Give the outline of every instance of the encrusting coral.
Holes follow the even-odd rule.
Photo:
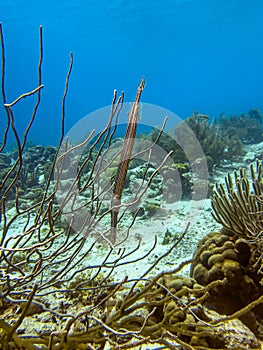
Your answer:
[[[234,172],[234,180],[229,173],[225,179],[226,187],[217,184],[212,198],[213,216],[217,221],[223,225],[221,232],[212,232],[201,241],[195,254],[195,259],[191,269],[191,275],[201,285],[206,286],[213,281],[226,279],[226,283],[212,291],[206,303],[221,314],[232,314],[252,303],[262,299],[263,292],[262,265],[263,250],[262,239],[262,200],[263,196],[262,173],[262,164],[257,160],[256,167],[252,164],[250,168],[250,179],[243,168]],[[263,339],[263,306],[261,301],[256,308],[249,309],[240,318],[259,338]]]

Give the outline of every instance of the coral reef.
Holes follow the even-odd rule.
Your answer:
[[[263,117],[261,111],[257,109],[252,109],[248,113],[244,113],[239,116],[235,115],[231,116],[228,116],[223,113],[215,120],[215,124],[219,126],[223,125],[223,133],[230,135],[237,135],[244,143],[249,144],[257,143],[262,142],[263,138],[262,137],[262,125]]]
[[[211,310],[203,305],[209,290],[210,291],[222,284],[213,282],[204,288],[193,279],[179,276],[171,272],[162,274],[142,287],[138,288],[134,294],[128,298],[125,291],[120,291],[113,300],[109,299],[110,307],[106,311],[110,313],[107,320],[113,320],[120,312],[124,315],[114,322],[114,328],[123,329],[130,329],[134,331],[141,329],[143,334],[151,339],[162,339],[162,343],[173,349],[173,340],[176,340],[181,345],[183,349],[193,349],[197,348],[210,349],[244,349],[248,348],[255,349],[259,348],[259,343],[251,331],[239,321],[229,319],[225,322],[223,327],[215,325],[220,323],[220,314]],[[164,329],[167,336],[166,340],[163,334]],[[120,301],[124,299],[123,303]]]
[[[206,286],[215,281],[226,279],[226,283],[211,291],[205,305],[222,314],[229,315],[247,308],[247,312],[240,316],[240,320],[250,328],[257,337],[263,339],[263,307],[262,303],[252,308],[247,306],[261,299],[263,294],[262,275],[262,196],[263,192],[262,179],[262,164],[257,160],[256,167],[252,164],[250,168],[251,178],[247,176],[244,168],[234,172],[234,181],[229,173],[225,179],[226,187],[217,184],[212,201],[214,218],[223,225],[221,232],[211,232],[200,242],[194,257],[194,261],[191,268],[191,275],[201,285]]]
[[[168,133],[163,133],[159,139],[157,144],[165,150],[166,152],[173,151],[171,156],[176,164],[184,164],[184,167],[189,166],[189,161],[186,155],[194,151],[190,149],[186,151],[181,149],[180,144],[180,140],[187,138],[189,138],[188,130],[185,125],[189,127],[199,142],[206,156],[209,170],[212,171],[214,165],[217,165],[224,161],[229,161],[237,158],[243,156],[243,145],[238,133],[233,132],[229,133],[225,132],[225,125],[220,123],[216,125],[209,123],[209,116],[200,114],[196,111],[194,111],[193,115],[185,119],[185,121],[181,123]],[[151,133],[145,137],[151,140],[155,139],[158,129],[153,129]],[[189,142],[189,147],[194,145],[193,143]]]
[[[110,119],[104,130],[91,142],[93,135],[92,131],[80,144],[71,144],[67,138],[64,142],[65,101],[73,62],[72,53],[62,101],[62,132],[58,148],[35,146],[27,147],[27,138],[39,106],[42,86],[42,27],[40,27],[40,51],[37,88],[20,96],[11,103],[6,102],[4,82],[5,78],[5,49],[1,23],[0,32],[2,55],[2,89],[3,103],[6,113],[6,126],[0,148],[1,194],[0,279],[0,349],[48,350],[71,349],[133,349],[137,346],[156,344],[172,349],[260,349],[260,343],[257,337],[261,338],[261,305],[263,301],[259,276],[261,261],[260,231],[249,232],[256,226],[236,223],[243,211],[239,211],[232,224],[221,201],[228,195],[218,190],[214,201],[215,217],[226,226],[225,233],[211,234],[198,249],[193,260],[187,261],[167,271],[156,272],[160,263],[178,249],[188,230],[188,226],[181,235],[166,231],[162,244],[170,244],[166,251],[159,255],[154,253],[157,245],[157,236],[153,234],[151,244],[143,246],[141,235],[132,230],[138,215],[154,216],[159,209],[160,185],[159,171],[168,179],[178,172],[185,178],[185,187],[189,186],[189,166],[182,158],[172,167],[167,166],[166,161],[171,154],[169,148],[170,138],[161,140],[162,128],[144,149],[146,162],[137,162],[123,149],[128,157],[130,167],[119,179],[122,189],[113,193],[118,195],[117,208],[118,215],[113,216],[116,206],[110,203],[121,166],[116,154],[111,157],[114,129],[123,101],[123,94],[118,98],[114,90]],[[34,94],[37,98],[28,127],[20,137],[14,122],[16,118],[13,108],[22,99]],[[119,276],[118,271],[128,266],[134,267],[135,263],[143,264],[151,254],[151,266],[133,278]],[[151,154],[155,144],[160,141],[168,153],[155,167],[151,167]],[[209,126],[196,113],[188,122],[193,124],[204,139],[208,139]],[[9,155],[5,151],[7,138],[10,132],[14,135],[17,149]],[[231,301],[232,295],[228,289],[234,290],[239,288],[237,301],[232,305],[230,301],[221,307],[224,294]],[[149,196],[143,208],[138,207],[130,216],[128,209],[139,203],[147,191]],[[192,262],[192,279],[179,275]],[[162,193],[176,192],[174,183],[168,183]],[[122,190],[130,194],[126,203],[122,202]],[[261,172],[259,166],[257,175],[252,167],[252,178],[259,179]],[[255,183],[256,196],[261,188],[258,179]],[[229,198],[227,208],[235,206],[236,202]],[[201,159],[194,159],[195,166],[202,166]],[[247,229],[243,236],[235,227]],[[201,176],[197,181],[200,187],[205,179]],[[173,144],[174,151],[182,154],[177,146]],[[113,237],[111,223],[118,235]],[[132,109],[137,108],[138,94]],[[210,157],[213,164],[212,154],[216,151],[214,145]],[[175,200],[167,193],[167,201]],[[83,158],[79,157],[79,150],[81,154],[86,147]]]
[[[186,119],[185,122],[191,129],[198,140],[206,156],[210,170],[212,170],[213,166],[219,164],[223,162],[232,160],[242,156],[243,154],[243,146],[241,141],[238,135],[234,133],[224,133],[224,124],[221,128],[220,124],[216,126],[209,123],[209,116],[203,115],[198,113],[198,111],[194,111],[194,114]],[[180,124],[174,130],[175,137],[183,138],[184,128],[183,129]]]
[[[226,279],[226,283],[210,291],[210,295],[204,304],[208,307],[223,315],[230,315],[245,307],[262,296],[263,289],[258,277],[253,270],[253,260],[252,256],[253,252],[252,246],[246,240],[221,233],[216,232],[212,232],[200,242],[195,255],[195,262],[192,264],[191,275],[201,285],[206,286],[215,281]],[[263,305],[259,305],[251,310],[239,318],[251,329],[258,338],[263,338]]]
[[[225,232],[234,237],[241,238],[249,242],[253,249],[254,266],[258,274],[261,275],[262,257],[263,252],[262,239],[262,221],[263,205],[262,201],[263,197],[262,168],[261,162],[257,159],[256,166],[251,163],[250,170],[250,179],[246,173],[245,169],[241,168],[239,171],[235,171],[232,177],[229,173],[225,179],[225,189],[222,184],[220,185],[217,184],[212,199],[212,206],[213,210],[212,214],[216,221],[222,224]]]

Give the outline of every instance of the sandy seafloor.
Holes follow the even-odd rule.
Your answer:
[[[208,234],[213,231],[219,231],[223,226],[216,222],[212,216],[211,199],[207,198],[199,201],[181,199],[180,201],[168,204],[163,201],[161,204],[161,210],[155,215],[146,219],[136,219],[131,231],[133,236],[137,234],[142,236],[142,243],[140,248],[127,258],[127,261],[139,259],[140,260],[115,268],[112,276],[117,281],[121,281],[126,275],[130,279],[137,278],[150,268],[153,263],[169,250],[173,243],[177,241],[181,237],[189,222],[189,227],[183,239],[172,251],[169,255],[160,261],[154,270],[150,273],[151,277],[160,272],[174,269],[181,263],[192,258],[199,241]],[[263,146],[263,142],[259,144],[245,146],[246,153],[240,162],[226,162],[215,168],[212,176],[210,180],[212,184],[219,183],[224,183],[224,179],[228,172],[232,175],[234,170],[238,170],[241,167],[247,168],[247,174],[249,177],[249,167],[257,158],[261,159]],[[109,246],[102,244],[100,248],[92,252],[84,263],[88,263],[89,265],[96,264],[104,257]],[[127,240],[123,246],[128,251],[132,250],[136,246],[136,242],[130,245],[131,241]],[[175,239],[168,244],[162,244],[167,232]],[[189,277],[190,265],[186,265],[179,273]],[[153,251],[143,259],[140,259],[153,247],[155,235],[157,239],[157,244]],[[93,242],[88,238],[87,245]],[[116,249],[116,258],[118,255],[118,249]]]
[[[155,268],[147,277],[154,276],[163,271],[170,271],[174,269],[181,263],[192,258],[198,243],[204,236],[213,231],[219,231],[221,227],[213,218],[211,214],[211,201],[208,197],[208,199],[201,201],[181,200],[179,204],[175,203],[170,204],[162,203],[162,210],[160,215],[156,215],[146,220],[138,220],[134,226],[134,230],[148,238],[141,246],[139,250],[135,251],[128,260],[135,260],[134,262],[122,265],[114,269],[112,277],[114,281],[119,282],[126,276],[131,280],[138,278],[144,274],[161,256],[167,252],[173,243],[166,244],[162,244],[167,230],[177,239],[180,237],[189,221],[190,225],[182,241],[175,247],[171,253],[159,262]],[[226,163],[215,169],[213,176],[213,182],[223,182],[225,176],[228,171],[231,173],[241,167],[247,166],[262,154],[263,143],[246,147],[246,154],[240,163]],[[50,317],[46,312],[38,315],[38,322],[29,317],[23,323],[21,327],[21,332],[29,333],[34,332],[43,331],[43,326],[49,333]],[[104,259],[107,248],[102,246],[98,249],[94,249],[87,259],[82,261],[78,268],[81,268],[88,265],[96,265]],[[65,294],[60,294],[58,289],[56,295],[48,294],[44,298],[49,304],[51,309],[57,309],[59,303],[65,298]],[[152,248],[154,240],[156,234],[158,242],[154,250],[143,259],[140,259]],[[157,349],[166,348],[151,344],[153,345],[144,345],[139,349]],[[178,273],[189,277],[190,264]],[[77,308],[73,307],[71,313],[77,312]],[[16,226],[15,231],[19,226],[19,221]],[[55,273],[51,269],[48,273]],[[116,257],[119,253],[116,249]],[[86,243],[90,245],[89,239]],[[128,250],[133,247],[127,247]],[[24,223],[21,221],[20,226]],[[51,331],[55,331],[54,327]]]

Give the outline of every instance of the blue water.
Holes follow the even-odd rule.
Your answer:
[[[69,62],[69,51],[74,53],[74,63],[66,108],[66,130],[70,129],[78,120],[87,114],[111,103],[113,89],[125,90],[125,101],[131,101],[135,96],[138,84],[143,75],[146,79],[146,86],[141,101],[162,106],[183,118],[192,114],[194,109],[198,108],[199,112],[209,114],[214,118],[222,112],[229,114],[239,114],[253,108],[263,109],[262,87],[263,83],[263,1],[257,0],[130,0],[62,0],[0,0],[0,19],[3,25],[6,50],[6,90],[8,102],[37,86],[38,35],[39,25],[43,25],[44,50],[43,73],[44,88],[39,113],[29,138],[38,144],[56,144],[59,138],[61,103],[65,78]],[[21,133],[26,124],[34,99],[28,97],[16,110],[16,123]],[[3,112],[1,108],[1,126],[3,126]]]

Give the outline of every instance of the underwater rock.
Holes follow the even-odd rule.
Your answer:
[[[190,278],[168,273],[158,279],[155,285],[152,285],[150,290],[147,290],[147,282],[145,293],[142,293],[143,285],[138,286],[131,297],[133,300],[133,305],[127,304],[128,308],[121,309],[122,301],[127,297],[128,290],[124,289],[116,293],[114,298],[109,299],[106,304],[106,319],[109,323],[120,311],[124,314],[118,318],[118,322],[114,322],[114,326],[118,328],[123,328],[133,331],[137,331],[142,328],[149,313],[152,315],[147,319],[146,327],[142,330],[142,335],[150,337],[150,339],[159,339],[162,333],[162,329],[167,329],[172,334],[176,335],[180,340],[194,348],[225,349],[259,349],[260,344],[254,333],[239,319],[225,319],[224,321],[225,316],[203,304],[203,298],[198,298],[198,295],[205,293],[205,289],[192,278]]]
[[[11,157],[7,154],[1,153],[0,156],[0,171],[9,167],[11,163]]]
[[[263,288],[260,282],[260,277],[255,274],[252,267],[254,263],[253,256],[253,247],[249,242],[242,238],[234,237],[223,234],[230,231],[222,230],[224,232],[212,232],[205,237],[199,244],[194,256],[195,260],[192,264],[190,276],[195,279],[198,283],[205,286],[214,281],[226,279],[226,283],[210,290],[210,295],[205,304],[209,308],[211,308],[221,314],[229,315],[245,307],[250,303],[258,298],[263,292]],[[240,318],[255,334],[258,338],[263,338],[262,326],[263,316],[263,307],[259,304],[256,308]]]
[[[26,192],[31,188],[35,186],[44,187],[43,178],[40,181],[40,176],[44,175],[44,179],[47,180],[48,176],[49,176],[56,152],[56,147],[50,146],[41,146],[43,145],[36,146],[29,143],[29,146],[23,150],[23,162],[20,171],[18,183],[21,190],[21,188]],[[1,154],[0,163],[0,169],[1,171],[2,158],[5,162],[6,168],[4,169],[9,170],[12,164],[16,161],[18,157],[18,152],[17,150],[7,154]]]
[[[152,201],[147,201],[147,202],[144,208],[146,212],[146,215],[149,216],[154,216],[156,213],[160,208],[160,203],[158,201],[154,200]]]
[[[254,349],[260,349],[260,344],[258,340],[254,334],[243,322],[238,319],[234,319],[223,322],[217,326],[212,329],[208,326],[201,326],[198,330],[200,332],[204,332],[211,333],[211,337],[205,337],[201,338],[193,336],[191,340],[190,345],[200,346],[201,345],[206,346],[213,349],[216,349],[220,347],[224,349],[237,349],[241,350]],[[210,318],[210,322],[214,320],[218,320],[220,316],[217,312],[205,308],[205,313]]]
[[[166,229],[166,231],[163,238],[162,245],[166,245],[170,244],[175,241],[176,237],[169,229]]]

